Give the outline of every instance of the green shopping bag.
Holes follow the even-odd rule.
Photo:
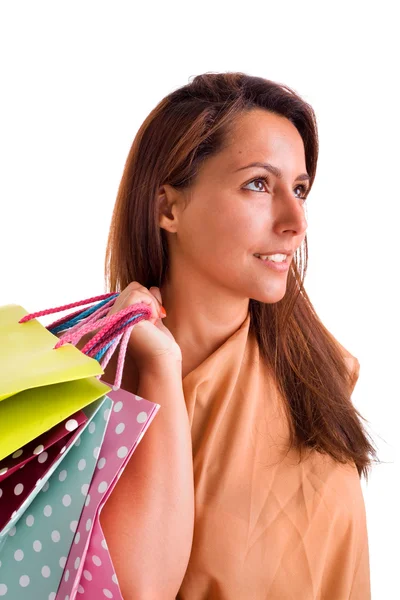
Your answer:
[[[4,458],[72,414],[105,395],[112,388],[97,379],[104,372],[98,361],[87,356],[74,346],[67,344],[55,350],[58,338],[50,332],[38,321],[34,319],[24,323],[19,323],[20,319],[29,313],[23,307],[16,305],[7,305],[0,308],[0,460]],[[25,427],[17,427],[22,421]]]

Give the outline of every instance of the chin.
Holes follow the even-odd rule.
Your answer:
[[[260,291],[254,295],[250,296],[251,299],[267,304],[277,303],[283,299],[286,293],[286,285],[280,286],[274,289],[264,290],[266,291]]]

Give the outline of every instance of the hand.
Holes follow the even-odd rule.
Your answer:
[[[107,316],[114,314],[131,305],[142,302],[147,304],[151,308],[152,314],[149,320],[145,319],[136,324],[132,330],[127,349],[129,354],[133,359],[138,369],[151,371],[158,368],[182,362],[182,353],[172,334],[163,324],[161,312],[162,300],[160,291],[158,287],[151,287],[149,290],[136,281],[130,283],[117,297]]]

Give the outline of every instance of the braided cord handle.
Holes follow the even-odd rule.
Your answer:
[[[99,300],[108,299],[113,296],[115,297],[119,294],[115,293],[108,293],[102,295],[93,297],[88,299],[68,304],[60,307],[52,308],[40,311],[26,315],[20,319],[19,323],[23,323],[35,318],[42,316],[59,312],[72,308],[79,306],[85,305]]]
[[[77,302],[28,314],[21,318],[19,323],[23,323],[38,317],[48,315],[79,306],[83,306],[93,302],[98,302],[89,308],[80,309],[60,319],[45,327],[54,334],[65,331],[53,349],[57,349],[68,342],[75,346],[84,335],[96,329],[100,329],[87,344],[80,350],[86,355],[99,361],[103,371],[120,343],[120,347],[115,378],[113,389],[116,390],[120,388],[127,347],[132,329],[139,321],[151,318],[151,309],[146,303],[137,303],[108,316],[106,316],[119,294],[115,293],[108,293]]]

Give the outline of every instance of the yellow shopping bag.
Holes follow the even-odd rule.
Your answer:
[[[24,323],[19,323],[20,319],[29,313],[23,307],[16,305],[7,305],[0,308],[0,460],[10,454],[72,414],[105,395],[111,388],[96,378],[104,372],[98,361],[85,355],[79,349],[69,344],[53,349],[59,339],[50,332],[38,321],[34,319]]]
[[[58,342],[58,338],[47,330],[40,322],[34,319],[25,323],[19,323],[20,319],[29,313],[19,305],[7,305],[0,308],[0,400],[27,389],[68,381],[72,381],[92,376],[102,375],[103,371],[98,361],[88,357],[72,345],[65,345],[54,351],[54,346]]]

